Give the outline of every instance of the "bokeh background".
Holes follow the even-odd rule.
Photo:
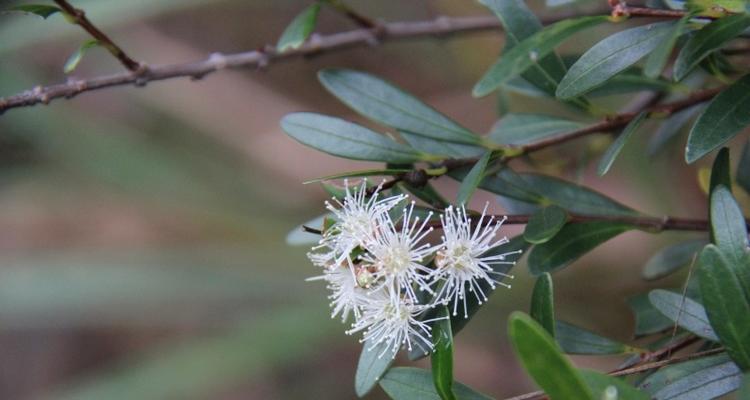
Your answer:
[[[316,71],[327,66],[355,68],[386,77],[477,132],[488,132],[501,107],[524,112],[568,113],[549,101],[510,94],[499,108],[497,98],[472,99],[469,90],[500,51],[503,41],[497,31],[456,37],[411,40],[274,64],[263,70],[223,71],[198,82],[182,79],[94,92],[43,106],[8,111],[0,120],[0,399],[353,399],[353,379],[360,346],[338,321],[330,320],[323,285],[303,281],[318,272],[305,259],[306,248],[289,246],[284,238],[301,223],[323,213],[324,190],[301,182],[319,176],[367,167],[367,163],[336,159],[298,144],[282,133],[277,122],[286,113],[305,110],[333,114],[365,123],[324,91],[316,79]],[[238,52],[275,42],[286,25],[308,2],[292,0],[79,0],[73,2],[135,58],[152,64],[194,61],[214,52]],[[646,133],[632,142],[606,179],[597,178],[588,164],[610,140],[606,135],[583,140],[517,162],[518,169],[536,169],[597,188],[620,201],[655,215],[704,216],[706,199],[698,180],[700,166],[683,166],[680,144],[673,143],[655,161],[645,156]],[[647,285],[639,276],[644,262],[660,246],[696,234],[668,234],[656,236],[635,231],[612,240],[555,277],[558,317],[631,343],[633,322],[625,299],[655,285],[680,287],[685,275]],[[535,389],[519,368],[505,337],[505,319],[512,310],[527,310],[532,280],[521,261],[512,290],[499,290],[456,341],[456,379],[499,398]],[[87,35],[58,15],[45,20],[31,16],[0,14],[0,96],[66,79],[61,66]],[[365,15],[386,20],[426,19],[442,15],[487,14],[477,2],[448,0],[377,1],[353,0],[347,3]],[[82,78],[121,70],[106,51],[94,48],[72,75]],[[348,19],[324,8],[317,31],[324,33],[355,28]],[[607,369],[617,364],[618,358],[574,357],[576,364]],[[563,47],[569,52],[594,42],[598,35],[591,33]],[[473,199],[477,206],[488,200],[498,212],[503,211],[491,194],[483,193]],[[541,13],[570,12],[572,5],[552,9],[530,2]],[[440,180],[437,187],[450,196],[457,184]],[[622,97],[601,100],[613,106],[623,103]],[[509,237],[519,233],[518,227],[507,228]],[[385,398],[379,388],[370,397]]]

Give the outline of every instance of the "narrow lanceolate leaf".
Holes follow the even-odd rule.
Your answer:
[[[412,148],[428,153],[447,157],[460,158],[467,158],[478,157],[486,151],[486,149],[477,145],[472,145],[450,142],[439,139],[435,139],[401,130],[398,130],[401,136]]]
[[[667,386],[674,384],[695,373],[713,368],[720,365],[733,362],[725,352],[720,354],[701,358],[667,366],[656,371],[644,379],[638,386],[643,391],[652,395],[658,392]],[[685,381],[681,383],[684,385]]]
[[[546,273],[538,277],[533,290],[532,294],[530,312],[531,317],[536,321],[553,337],[555,336],[554,298],[553,293],[553,282],[550,274]]]
[[[393,347],[384,342],[376,345],[373,347],[371,343],[365,342],[362,349],[359,360],[355,376],[355,391],[358,397],[362,397],[369,393],[375,386],[391,365],[396,354]]]
[[[66,61],[63,68],[65,74],[71,73],[79,64],[85,54],[89,49],[99,45],[99,40],[92,39],[88,40],[79,46],[74,53],[72,53]]]
[[[719,248],[709,244],[700,255],[699,280],[702,299],[712,327],[734,362],[744,371],[750,370],[750,317],[750,303],[736,274],[728,265],[731,261],[723,256]]]
[[[730,161],[728,148],[724,146],[717,154],[712,166],[709,184],[709,193],[713,193],[716,188],[720,185],[726,188],[731,192],[732,185]]]
[[[492,128],[488,138],[494,142],[499,144],[510,145],[522,145],[538,141],[544,139],[552,138],[575,130],[585,126],[582,123],[552,116],[539,114],[533,114],[520,113],[516,114],[507,114],[496,123]]]
[[[574,223],[565,225],[556,236],[547,242],[536,246],[531,251],[528,261],[530,271],[534,276],[547,272],[551,272],[564,267],[570,264],[591,250],[610,239],[626,231],[633,229],[632,225],[617,222],[601,221]]]
[[[716,334],[712,328],[703,306],[695,301],[680,294],[675,293],[660,289],[656,289],[649,292],[649,299],[652,305],[667,318],[681,327],[699,336],[712,341],[718,341]]]
[[[741,382],[742,374],[738,367],[731,361],[725,361],[725,362],[705,368],[692,373],[668,384],[652,395],[650,399],[657,400],[692,400],[713,399],[734,391],[738,389]]]
[[[564,209],[554,205],[543,208],[533,214],[528,222],[524,231],[524,238],[531,243],[538,244],[545,243],[555,236],[565,224],[568,216]]]
[[[379,161],[398,163],[411,163],[423,159],[423,154],[359,125],[341,119],[313,113],[293,113],[284,117],[281,122],[281,126],[284,131],[297,141],[321,151],[340,157],[360,160]]]
[[[635,351],[632,347],[626,345],[599,335],[574,325],[558,320],[556,323],[556,339],[563,351],[568,354],[598,355],[615,354],[621,354]]]
[[[492,151],[487,151],[475,164],[464,178],[459,188],[456,203],[459,205],[463,205],[469,202],[474,192],[484,177],[484,174],[492,154]]]
[[[703,108],[703,105],[696,105],[671,115],[665,120],[661,124],[654,134],[650,138],[647,147],[647,152],[649,156],[653,157],[663,149],[665,145],[678,135],[686,125],[688,121],[698,114]]]
[[[479,97],[489,94],[503,84],[523,73],[553,51],[555,47],[574,34],[583,30],[607,21],[608,17],[601,16],[583,17],[564,20],[549,26],[525,39],[502,55],[499,59],[480,80],[473,89],[473,95]]]
[[[602,399],[606,400],[610,399],[623,400],[650,400],[648,396],[644,393],[639,391],[634,387],[621,378],[614,377],[592,370],[581,369],[579,372],[590,389],[593,393],[596,399]]]
[[[372,120],[397,129],[403,131],[433,139],[458,143],[471,144],[476,144],[480,143],[480,138],[468,130],[413,96],[388,82],[374,76],[357,71],[342,69],[327,69],[319,72],[319,80],[331,93],[360,114]]]
[[[441,400],[434,386],[432,377],[430,372],[423,369],[408,367],[391,368],[380,380],[380,385],[387,394],[394,400]],[[491,398],[476,391],[458,382],[454,382],[455,395],[462,400],[491,400]]]
[[[609,147],[605,152],[600,161],[597,170],[598,175],[601,176],[605,175],[609,170],[624,146],[633,134],[640,126],[648,115],[648,112],[641,112],[631,121],[628,124],[623,131]]]
[[[750,195],[750,140],[745,143],[740,160],[737,169],[735,178],[738,185],[744,189]]]
[[[413,171],[410,169],[374,169],[355,171],[348,172],[317,178],[303,182],[303,184],[307,184],[325,181],[342,179],[347,178],[359,177],[382,176],[392,176],[399,175]]]
[[[750,265],[746,265],[748,258],[748,234],[745,219],[739,206],[730,191],[725,186],[718,186],[711,194],[710,215],[713,238],[714,242],[726,257],[730,264],[729,268],[736,272],[738,278],[747,292],[750,293]]]
[[[743,129],[750,124],[750,115],[747,111],[750,107],[750,75],[746,75],[715,97],[698,118],[690,132],[686,148],[686,162],[692,163],[720,146],[733,137]]]
[[[595,398],[580,374],[575,370],[570,362],[562,353],[559,347],[545,329],[527,315],[519,312],[514,312],[510,317],[508,325],[509,329],[509,337],[516,353],[526,371],[545,392],[551,400],[594,400]]]
[[[635,336],[647,335],[659,332],[673,326],[672,321],[665,317],[651,304],[646,294],[640,294],[630,298],[627,302],[634,314],[635,318]]]
[[[570,69],[558,86],[556,96],[561,99],[570,99],[581,95],[599,86],[615,75],[636,63],[660,44],[670,33],[674,26],[674,22],[659,22],[622,31],[608,37],[595,45],[581,56]]]
[[[682,80],[701,61],[711,53],[717,50],[727,42],[740,34],[750,26],[750,15],[743,13],[738,14],[714,20],[692,36],[683,47],[678,56],[675,62],[674,71],[674,80]]]
[[[431,356],[431,367],[435,389],[442,400],[455,400],[456,396],[453,390],[453,337],[448,309],[444,306],[442,306],[437,316],[445,319],[437,321],[433,326],[432,335],[434,350]]]
[[[642,272],[642,277],[647,280],[653,280],[662,278],[691,263],[697,256],[697,255],[708,242],[705,238],[700,238],[681,242],[665,247],[651,257],[647,262]]]
[[[45,19],[54,14],[62,11],[61,9],[55,6],[50,5],[30,4],[23,4],[14,6],[2,11],[3,12],[20,12],[28,14],[35,15],[41,17]]]
[[[651,78],[655,78],[660,76],[671,55],[678,38],[684,34],[686,26],[691,17],[689,14],[680,19],[674,24],[669,33],[662,41],[651,53],[647,58],[644,68],[644,75]]]
[[[282,52],[288,49],[295,49],[301,46],[308,38],[313,31],[315,27],[320,9],[320,3],[316,2],[304,9],[301,13],[296,16],[283,32],[276,46],[277,51]]]

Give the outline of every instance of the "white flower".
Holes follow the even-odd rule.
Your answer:
[[[362,305],[367,302],[366,290],[363,285],[359,284],[357,275],[350,267],[339,264],[333,264],[324,268],[324,274],[319,276],[308,278],[307,281],[322,280],[327,281],[327,288],[332,292],[328,297],[331,301],[330,305],[332,309],[331,317],[334,318],[340,315],[342,322],[346,321],[350,313],[354,314],[355,320],[360,318]],[[364,271],[361,273],[365,274],[368,272]]]
[[[464,207],[458,208],[448,207],[441,219],[443,230],[443,242],[435,260],[436,269],[432,272],[432,277],[437,280],[445,280],[436,298],[436,303],[441,302],[447,305],[452,299],[454,303],[452,313],[457,316],[457,304],[463,299],[464,316],[468,317],[466,301],[467,292],[473,292],[480,304],[488,299],[480,284],[485,281],[493,291],[497,283],[507,287],[511,286],[501,282],[503,278],[512,276],[501,272],[495,271],[492,266],[498,264],[515,264],[515,262],[505,261],[506,257],[521,251],[515,251],[499,254],[484,255],[489,250],[509,242],[506,236],[495,240],[498,231],[505,219],[496,222],[493,216],[486,219],[487,204],[481,216],[472,231],[472,220],[468,216]]]

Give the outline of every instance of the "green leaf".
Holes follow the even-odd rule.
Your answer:
[[[711,53],[717,50],[727,42],[740,34],[750,26],[750,15],[742,13],[714,20],[694,34],[686,43],[678,55],[674,65],[674,80],[682,80],[701,61]]]
[[[50,5],[30,4],[23,4],[21,5],[15,5],[3,11],[6,12],[20,12],[28,14],[36,15],[45,19],[54,14],[63,11],[58,7]]]
[[[713,399],[736,390],[740,387],[742,375],[740,371],[734,363],[729,360],[720,364],[708,367],[692,373],[663,387],[652,395],[652,400],[670,400]]]
[[[491,151],[487,151],[474,165],[464,178],[459,188],[457,195],[456,204],[461,205],[467,204],[483,178],[492,153]]]
[[[647,152],[649,156],[654,157],[657,153],[663,149],[666,144],[678,134],[680,133],[689,120],[691,120],[697,113],[703,109],[703,105],[697,105],[675,113],[671,114],[667,119],[663,121],[655,133],[650,138],[647,147]]]
[[[750,140],[748,140],[743,148],[742,154],[739,161],[736,172],[736,176],[735,176],[737,184],[745,190],[750,195]]]
[[[600,355],[615,354],[621,354],[636,351],[631,347],[604,337],[563,321],[556,321],[556,339],[563,351],[568,354]]]
[[[75,52],[71,54],[65,63],[63,69],[65,74],[71,73],[78,65],[82,59],[84,55],[89,49],[99,45],[99,40],[91,39],[86,41],[77,48]]]
[[[552,138],[575,130],[584,126],[584,124],[577,122],[547,115],[518,113],[519,114],[507,114],[494,125],[489,133],[488,138],[494,142],[505,145],[522,145],[538,141],[544,139]]]
[[[709,369],[716,366],[732,362],[726,353],[715,355],[666,366],[658,370],[644,379],[638,386],[642,390],[652,395],[658,392],[665,387],[674,384],[678,386],[683,385],[687,382],[685,380],[678,384],[682,379],[689,376],[694,373]]]
[[[660,44],[670,34],[675,22],[668,22],[660,22],[628,29],[614,34],[599,42],[582,55],[579,59],[570,69],[560,83],[556,92],[556,96],[561,99],[570,99],[581,95],[601,85],[609,79],[637,62]]]
[[[411,163],[423,159],[424,155],[405,145],[396,142],[382,135],[356,124],[341,119],[313,113],[293,113],[285,116],[281,121],[281,126],[288,135],[300,142],[321,151],[340,157],[360,160],[379,161],[398,163]]]
[[[528,261],[530,271],[534,276],[547,272],[551,272],[565,267],[596,247],[610,239],[622,233],[635,228],[631,225],[619,222],[599,221],[579,223],[571,223],[564,226],[557,235],[547,242],[536,246],[531,251]]]
[[[388,82],[374,76],[357,71],[342,69],[327,69],[319,72],[319,80],[331,93],[360,114],[372,120],[405,132],[441,141],[476,145],[480,143],[481,139],[473,133],[419,100]]]
[[[668,93],[676,90],[676,85],[669,81],[659,78],[652,78],[641,75],[642,71],[636,67],[632,67],[612,77],[601,85],[593,89],[586,94],[590,97],[597,97],[626,94],[644,91],[654,91]]]
[[[397,352],[389,343],[382,342],[373,346],[370,342],[365,342],[362,349],[359,360],[355,376],[355,391],[358,397],[363,397],[371,391],[386,372],[392,363]]]
[[[710,203],[710,214],[711,226],[714,242],[730,263],[729,267],[735,271],[747,293],[750,293],[750,265],[744,265],[748,255],[748,236],[747,227],[742,211],[731,193],[726,187],[720,185],[712,191]]]
[[[594,396],[579,373],[573,367],[569,360],[564,356],[552,337],[542,327],[526,314],[519,312],[513,312],[509,319],[509,337],[515,351],[526,371],[552,400],[595,400]]]
[[[680,294],[661,289],[656,289],[649,292],[649,300],[654,307],[666,317],[679,326],[705,339],[712,341],[718,341],[716,334],[712,328],[703,306],[697,302]]]
[[[750,400],[750,373],[745,373],[742,379],[742,382],[740,390],[738,396],[739,400]]]
[[[355,171],[346,172],[313,179],[303,182],[303,184],[307,184],[340,179],[356,177],[385,176],[394,176],[404,174],[412,171],[412,169],[388,168],[386,169],[371,169]]]
[[[531,317],[535,320],[553,337],[555,337],[554,297],[553,294],[553,282],[550,274],[546,273],[538,277],[532,293],[530,313]]]
[[[644,68],[644,75],[651,78],[655,78],[660,76],[672,53],[678,38],[684,34],[686,30],[686,26],[691,17],[692,16],[688,14],[677,21],[671,29],[670,33],[654,49],[647,58]]]
[[[598,399],[635,400],[650,400],[648,396],[644,393],[639,391],[634,387],[622,379],[606,375],[592,370],[580,369],[579,372],[588,386],[594,394],[594,398]]]
[[[430,372],[422,369],[409,367],[396,367],[390,369],[380,381],[380,385],[387,394],[394,400],[441,400],[434,386],[432,377]],[[462,400],[491,400],[491,398],[473,390],[467,386],[455,381],[453,386],[457,397]]]
[[[286,28],[282,34],[276,46],[277,52],[283,52],[289,49],[295,49],[300,47],[308,38],[313,31],[315,27],[320,9],[320,3],[315,2],[298,14]]]
[[[648,115],[648,112],[641,112],[632,120],[628,124],[624,129],[622,133],[620,133],[612,144],[608,147],[598,165],[597,172],[599,176],[603,176],[608,172],[617,156],[618,156],[624,146],[633,134],[640,126]]]
[[[555,23],[528,37],[503,54],[474,87],[472,94],[476,97],[485,96],[513,78],[523,73],[553,51],[555,47],[577,32],[597,25],[608,20],[607,16],[593,16],[568,19]]]
[[[445,209],[449,204],[437,190],[429,182],[422,187],[416,187],[400,182],[397,186],[405,191],[410,193],[419,199],[423,201],[433,208],[438,209]]]
[[[733,361],[745,372],[750,369],[750,315],[750,303],[736,274],[729,266],[729,259],[724,257],[719,248],[713,245],[708,245],[701,254],[698,274],[702,299],[711,325]]]
[[[448,157],[459,158],[471,158],[481,156],[487,149],[474,145],[461,144],[439,140],[399,130],[399,134],[411,147],[427,153]]]
[[[685,156],[688,163],[692,163],[720,146],[744,129],[750,122],[750,115],[747,111],[750,107],[750,74],[744,76],[716,96],[697,119],[690,132],[687,143]]]
[[[732,186],[731,171],[729,155],[729,149],[725,147],[720,150],[715,159],[712,166],[710,180],[709,193],[713,193],[716,188],[721,185],[730,190]]]
[[[567,221],[568,216],[564,209],[554,205],[542,208],[532,215],[528,222],[524,231],[524,238],[531,243],[538,244],[545,243],[555,236],[563,227]]]
[[[639,294],[628,299],[628,303],[635,316],[635,336],[649,335],[655,333],[665,330],[673,325],[672,321],[667,318],[654,307],[650,302],[647,294]]]
[[[641,274],[644,279],[649,280],[654,280],[662,278],[691,263],[704,246],[709,242],[705,239],[694,239],[681,242],[665,247],[652,256],[647,262]]]
[[[440,306],[438,316],[444,318],[434,323],[432,331],[432,337],[434,348],[431,358],[431,367],[435,389],[442,400],[455,400],[456,397],[453,391],[453,337],[448,309],[444,306]]]

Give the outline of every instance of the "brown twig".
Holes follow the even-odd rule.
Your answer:
[[[613,5],[612,14],[615,17],[627,16],[628,17],[636,16],[641,17],[645,17],[678,19],[687,15],[687,12],[678,10],[657,9],[653,8],[628,6],[623,2]]]
[[[73,6],[65,0],[53,0],[73,21],[87,32],[98,41],[101,46],[105,48],[125,66],[129,71],[134,72],[138,71],[142,68],[142,64],[134,60],[129,56],[104,33],[93,24],[86,16],[84,11]]]

